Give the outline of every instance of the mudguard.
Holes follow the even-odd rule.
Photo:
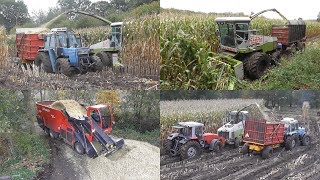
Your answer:
[[[184,144],[188,142],[188,140],[184,139],[183,139],[179,141],[179,143]]]
[[[209,150],[214,150],[215,145],[220,141],[217,139],[213,139],[210,144],[209,146]]]
[[[177,137],[178,137],[179,133],[174,133],[170,134],[167,138],[168,140],[172,140]]]

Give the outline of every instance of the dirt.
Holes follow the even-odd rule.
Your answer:
[[[320,141],[316,138],[320,133],[319,129],[320,125],[320,118],[313,114],[310,118],[310,131],[312,142],[309,146],[297,146],[291,151],[287,151],[282,147],[275,149],[270,159],[263,160],[260,155],[242,155],[239,153],[239,149],[234,149],[230,147],[226,147],[221,153],[205,153],[199,158],[192,160],[182,161],[178,158],[171,158],[166,155],[162,156],[160,161],[161,165],[160,172],[161,179],[244,179],[248,180],[255,179],[320,179],[320,154],[318,153],[320,149]],[[292,116],[299,118],[299,114],[293,111],[277,115],[282,116]]]
[[[79,155],[68,145],[61,141],[53,140],[49,138],[52,156],[50,163],[44,166],[45,170],[38,175],[37,179],[59,180],[64,179],[72,180],[81,179],[85,180],[98,179],[115,179],[113,180],[122,179],[160,179],[160,164],[159,159],[160,153],[159,148],[148,143],[126,139],[124,147],[118,151],[107,157],[101,156],[94,159],[90,158],[85,155]]]
[[[79,90],[104,89],[110,89],[133,90],[155,90],[159,89],[159,82],[157,77],[147,78],[143,78],[137,77],[127,73],[122,73],[114,71],[111,69],[105,69],[101,72],[89,72],[85,74],[79,74],[72,77],[68,77],[64,75],[60,74],[48,74],[43,72],[39,73],[36,68],[34,71],[28,69],[27,71],[19,69],[19,67],[13,65],[7,66],[9,67],[0,69],[0,88],[17,90],[29,88],[61,90],[62,89]]]

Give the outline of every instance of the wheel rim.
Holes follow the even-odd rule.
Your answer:
[[[53,134],[54,133],[50,130],[49,134],[51,138],[54,138]]]
[[[309,137],[305,137],[305,143],[308,144],[309,144],[310,138]]]
[[[195,147],[190,147],[187,152],[189,158],[190,157],[194,157],[196,155],[196,151]]]
[[[293,146],[294,148],[296,143],[295,140],[292,140],[291,144],[293,149]]]
[[[76,147],[77,152],[79,153],[83,152],[82,151],[79,144],[77,144]]]

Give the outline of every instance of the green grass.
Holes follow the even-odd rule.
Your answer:
[[[118,137],[124,138],[127,139],[131,139],[140,141],[144,141],[159,147],[160,145],[159,139],[160,133],[160,131],[158,130],[148,131],[145,133],[141,133],[136,131],[132,129],[114,129],[112,132],[112,134]]]
[[[308,44],[309,47],[306,49],[304,53],[297,53],[292,57],[288,59],[282,59],[281,64],[277,67],[273,68],[264,76],[260,79],[252,82],[248,81],[242,81],[242,84],[237,88],[243,89],[266,90],[283,90],[292,89],[296,90],[301,89],[320,89],[320,44],[316,43]]]

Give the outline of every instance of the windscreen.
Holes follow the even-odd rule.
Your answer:
[[[219,28],[220,36],[221,40],[221,44],[225,46],[231,47],[235,48],[235,44],[234,29],[234,24],[232,23],[227,23],[223,22],[218,24]]]

